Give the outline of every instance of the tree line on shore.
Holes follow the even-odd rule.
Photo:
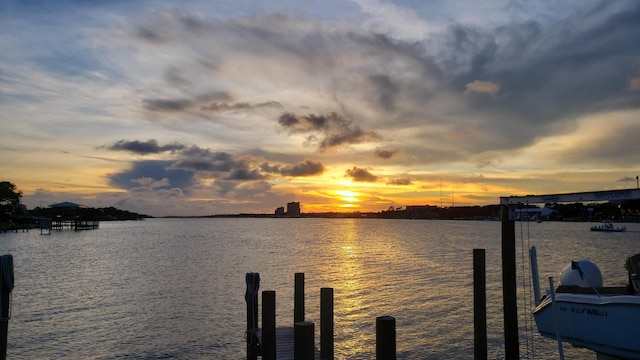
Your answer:
[[[146,215],[119,209],[112,207],[100,208],[80,207],[51,207],[45,208],[37,207],[31,210],[27,210],[26,206],[21,203],[22,192],[18,190],[15,184],[7,181],[0,181],[0,230],[26,226],[33,223],[40,218],[88,220],[108,221],[113,220],[140,220],[151,216]]]
[[[110,207],[102,208],[76,207],[51,207],[45,208],[37,207],[29,211],[20,201],[23,194],[15,185],[7,181],[1,181],[0,186],[0,224],[23,222],[27,223],[38,218],[54,218],[107,221],[114,220],[140,220],[151,216]],[[425,206],[429,210],[421,212],[407,211],[411,208],[394,207],[378,212],[340,212],[304,213],[299,217],[350,218],[420,219],[469,220],[496,220],[500,219],[501,205],[486,205],[484,206],[455,206],[447,207]],[[600,221],[604,220],[627,221],[640,221],[640,198],[619,204],[609,202],[584,204],[580,203],[563,204],[553,203],[545,204],[545,207],[554,210],[545,220],[558,221]],[[231,215],[213,215],[200,217],[274,217],[274,214],[233,214]]]

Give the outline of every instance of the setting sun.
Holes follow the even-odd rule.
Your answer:
[[[354,207],[358,206],[355,204],[353,204],[359,201],[357,197],[357,196],[361,195],[359,193],[348,190],[344,190],[342,191],[336,191],[336,194],[340,195],[341,197],[342,202],[344,202],[347,204],[342,204],[341,207]]]

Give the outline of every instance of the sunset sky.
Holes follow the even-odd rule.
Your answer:
[[[344,211],[378,211],[410,205],[482,205],[498,203],[500,196],[634,188],[640,169],[640,1],[375,0],[259,1],[239,0],[39,1],[3,0],[0,4],[0,181],[12,181],[23,193],[23,203],[29,208],[67,201],[93,207],[114,207],[156,216],[249,213],[270,213],[289,202],[300,201],[303,212]]]

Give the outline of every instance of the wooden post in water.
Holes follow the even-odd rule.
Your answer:
[[[10,304],[10,294],[14,285],[13,256],[9,254],[0,257],[0,359],[5,360],[8,341],[8,324],[10,316],[9,312]]]
[[[376,318],[376,360],[396,360],[396,341],[395,318],[390,316],[382,316]]]
[[[294,325],[294,360],[314,360],[315,356],[314,339],[314,322],[306,322],[296,322]]]
[[[276,291],[262,291],[262,360],[276,360]]]
[[[320,359],[333,360],[334,358],[334,321],[333,314],[334,316],[333,295],[334,293],[333,288],[321,288],[320,311]]]
[[[486,313],[486,298],[485,249],[473,249],[474,307],[474,360],[487,360],[487,336]]]
[[[519,359],[519,346],[516,290],[517,292],[516,269],[515,223],[510,217],[510,207],[507,205],[501,205],[502,234],[502,269],[503,291],[504,323],[505,351],[505,355],[506,359]]]
[[[260,350],[260,343],[257,335],[258,327],[258,294],[260,278],[258,273],[246,273],[246,283],[247,287],[246,289],[245,298],[247,305],[247,328],[246,332],[247,352],[247,360],[257,360]]]
[[[305,298],[304,277],[304,273],[295,273],[294,296],[294,324],[300,322],[305,322],[305,307],[304,302]]]

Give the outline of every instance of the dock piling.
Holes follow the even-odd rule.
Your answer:
[[[517,310],[516,248],[515,237],[515,221],[510,218],[509,214],[511,210],[506,204],[501,206],[502,258],[503,301],[504,315],[505,358],[510,359],[516,359],[520,358],[519,349],[519,340]]]
[[[390,316],[382,316],[376,318],[376,360],[396,360],[396,331],[395,327],[396,319]]]
[[[262,291],[262,360],[276,360],[276,291]]]
[[[295,273],[294,296],[294,324],[300,322],[305,322],[305,303],[304,305],[305,295],[304,281],[305,273]]]
[[[247,360],[257,360],[260,350],[260,343],[258,337],[258,294],[260,279],[259,273],[247,273],[245,278],[247,287],[246,289],[245,298],[247,305],[247,328],[246,332],[247,352]]]
[[[473,249],[474,306],[474,360],[487,360],[487,336],[486,313],[486,275],[485,249]]]
[[[314,322],[306,322],[296,322],[294,325],[294,360],[315,360],[314,335]]]
[[[334,314],[333,297],[334,293],[333,288],[321,288],[320,309],[320,359],[333,360],[334,358],[334,323],[333,312]]]
[[[11,298],[10,295],[14,285],[13,258],[11,254],[0,256],[0,359],[5,360],[8,341],[8,324],[10,316],[10,302]]]

